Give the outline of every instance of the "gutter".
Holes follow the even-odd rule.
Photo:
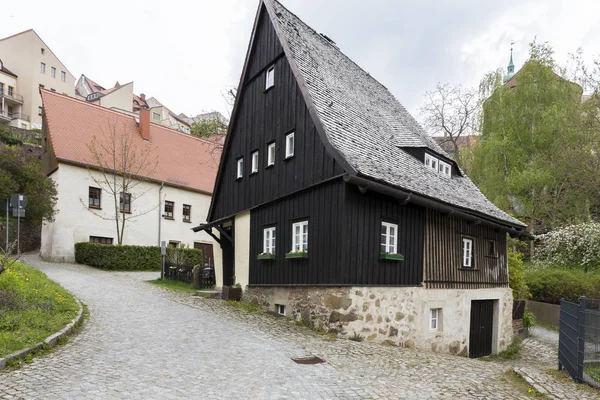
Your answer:
[[[445,204],[414,193],[408,192],[388,186],[366,179],[355,176],[345,175],[343,178],[345,182],[359,187],[359,190],[363,193],[370,190],[398,199],[404,204],[410,203],[434,210],[449,215],[455,215],[474,224],[482,223],[497,229],[507,232],[513,236],[518,236],[529,237],[529,233],[525,229],[525,227],[519,228],[512,226],[494,219],[487,215],[474,212],[472,214],[464,211],[455,206]]]
[[[161,236],[162,216],[162,193],[164,186],[164,182],[161,182],[161,186],[159,190],[158,207],[158,246],[161,247]]]

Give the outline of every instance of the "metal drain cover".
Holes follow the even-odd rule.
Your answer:
[[[307,357],[300,357],[292,358],[293,361],[299,364],[303,364],[308,365],[324,363],[325,361],[322,359],[318,357],[314,356],[311,356]]]

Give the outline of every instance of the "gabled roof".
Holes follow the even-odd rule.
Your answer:
[[[121,132],[127,131],[134,132],[134,143],[140,149],[145,146],[152,146],[152,150],[158,157],[158,167],[154,174],[147,178],[170,185],[210,194],[213,190],[220,154],[220,146],[210,141],[194,137],[150,122],[150,141],[146,142],[141,136],[136,119],[132,116],[51,91],[41,89],[42,100],[50,143],[55,155],[59,161],[85,166],[97,166],[92,153],[88,147],[94,137],[101,138],[114,126]]]
[[[386,88],[341,52],[331,40],[316,32],[275,0],[263,0],[296,78],[303,89],[306,102],[317,118],[315,122],[325,144],[350,175],[364,178],[397,188],[480,215],[488,216],[495,220],[513,226],[524,227],[525,225],[493,205],[465,175],[448,178],[432,170],[402,148],[423,147],[444,156],[449,157]]]
[[[12,72],[4,66],[4,64],[0,58],[0,72],[2,72],[6,74],[15,77],[13,78],[18,78],[18,76],[14,73]]]

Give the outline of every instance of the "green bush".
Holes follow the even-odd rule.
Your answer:
[[[84,264],[95,267],[108,270],[160,270],[162,261],[160,247],[156,246],[103,245],[95,243],[82,242],[75,244],[75,259],[77,263]],[[201,250],[195,249],[178,249],[176,250],[183,253],[183,264],[197,265],[198,264],[203,265],[203,255]],[[167,257],[176,249],[167,248]]]
[[[559,304],[561,297],[572,302],[578,302],[579,296],[585,296],[591,298],[596,298],[600,297],[600,274],[585,273],[581,271],[552,268],[529,271],[526,274],[526,281],[528,285],[532,300],[549,303]]]
[[[522,255],[519,251],[515,251],[510,247],[508,247],[508,258],[509,280],[509,285],[513,292],[513,299],[527,299],[529,296],[529,292],[526,280],[525,279],[525,266],[522,259]]]

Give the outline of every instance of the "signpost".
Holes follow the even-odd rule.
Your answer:
[[[161,241],[161,252],[162,260],[161,275],[161,279],[165,278],[164,277],[165,264],[166,250],[166,241]]]
[[[8,251],[9,243],[9,218],[10,214],[9,211],[12,210],[12,215],[17,218],[17,254],[20,254],[20,218],[25,217],[25,209],[27,205],[27,199],[25,196],[17,194],[12,196],[8,199],[5,200],[4,205],[6,212],[6,247],[5,251]]]

